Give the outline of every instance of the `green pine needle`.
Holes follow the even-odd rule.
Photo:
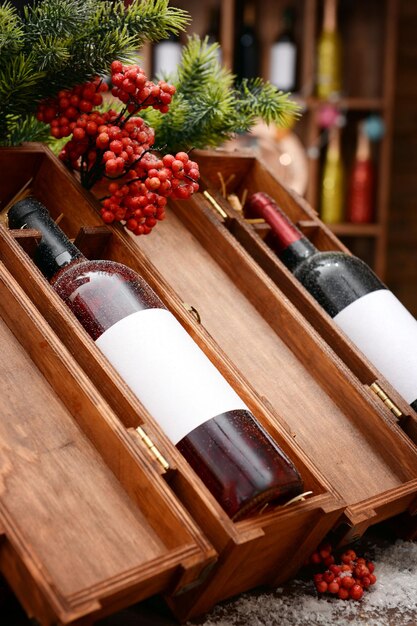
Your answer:
[[[0,6],[0,144],[9,142],[11,136],[16,137],[14,121],[18,115],[24,118],[35,111],[38,103],[45,98],[56,95],[58,91],[87,81],[98,75],[107,75],[111,62],[116,59],[126,62],[131,62],[144,42],[160,40],[185,29],[190,20],[187,12],[169,5],[169,0],[135,0],[126,8],[123,0],[36,0],[30,5],[25,6],[21,16],[8,0],[4,0]],[[34,128],[26,123],[21,127],[29,133]],[[28,134],[26,140],[33,140],[34,136]]]
[[[268,124],[284,125],[289,115],[298,116],[299,106],[289,99],[289,95],[282,92],[268,82],[259,78],[244,81],[235,87],[232,73],[221,67],[217,60],[217,44],[210,45],[207,40],[201,40],[196,36],[190,38],[184,49],[177,77],[172,79],[177,89],[168,113],[164,115],[152,110],[144,112],[143,117],[154,128],[158,144],[166,146],[168,151],[173,152],[186,149],[218,146],[238,133],[249,132],[260,118]]]
[[[30,141],[34,141],[44,143],[48,143],[50,137],[49,133],[49,129],[45,124],[38,122],[34,116],[30,115],[21,117],[12,115],[8,115],[5,119],[4,128],[2,128],[2,123],[0,120],[0,134],[3,130],[3,140],[2,145],[9,146],[16,146],[28,140],[30,136]]]
[[[48,97],[55,97],[59,90],[85,82],[98,75],[105,76],[113,59],[132,63],[144,41],[158,41],[185,29],[190,20],[188,13],[178,8],[169,6],[169,0],[135,0],[126,8],[123,0],[38,0],[24,8],[23,16],[19,15],[8,0],[0,2],[0,144],[34,140],[39,137],[40,126],[32,116],[39,102]],[[268,82],[256,79],[235,85],[235,77],[218,63],[217,45],[193,35],[184,48],[181,63],[176,77],[170,77],[178,89],[166,115],[154,110],[146,110],[142,115],[155,130],[157,143],[171,152],[219,145],[237,133],[249,131],[260,118],[267,123],[283,124],[289,114],[298,115],[297,105]]]
[[[18,14],[16,9],[12,6],[10,2],[6,1],[3,5],[0,5],[0,58],[3,60],[11,58],[19,51],[22,45],[24,34],[23,29],[20,23]]]

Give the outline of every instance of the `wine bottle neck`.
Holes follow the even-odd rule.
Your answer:
[[[360,125],[358,131],[358,135],[356,155],[356,161],[366,161],[370,160],[370,142],[368,136],[364,130],[362,125]]]
[[[251,28],[255,28],[256,18],[256,14],[255,7],[254,3],[250,1],[245,3],[243,15],[243,20],[244,26]]]
[[[28,228],[36,230],[41,233],[41,239],[35,251],[34,260],[36,264],[47,279],[51,280],[61,269],[77,260],[79,261],[86,260],[78,248],[70,241],[59,227],[55,223],[44,206],[39,202],[33,198],[29,197],[22,200],[13,205],[8,213],[9,228],[16,229]]]
[[[335,32],[337,27],[337,0],[326,0],[324,8],[323,29],[324,32],[331,33]]]
[[[340,156],[340,129],[337,127],[333,127],[330,132],[329,141],[327,152],[327,158],[333,161],[339,160]]]
[[[289,219],[281,210],[271,197],[261,191],[252,195],[247,201],[244,208],[246,215],[253,215],[264,219],[269,225],[273,234],[273,246],[276,253],[283,261],[288,268],[292,271],[307,258],[317,253],[317,249],[301,232]]]

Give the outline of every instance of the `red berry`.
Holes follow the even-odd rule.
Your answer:
[[[138,223],[136,219],[130,219],[126,222],[126,226],[129,230],[134,231],[137,229],[138,225]]]
[[[102,211],[101,213],[103,221],[108,224],[111,224],[114,220],[114,214],[110,211]]]
[[[79,106],[80,110],[84,112],[91,112],[93,108],[93,104],[89,101],[84,99],[80,102]]]
[[[97,132],[97,125],[95,122],[91,121],[87,123],[86,130],[87,134],[91,135],[95,135]]]
[[[334,573],[330,571],[326,571],[323,575],[323,580],[328,583],[330,583],[334,581],[335,575]]]
[[[328,584],[328,589],[329,593],[333,594],[337,594],[339,592],[340,588],[338,583],[334,581]]]
[[[119,140],[112,140],[110,144],[110,150],[114,152],[117,156],[118,155],[122,152],[123,148],[123,145],[121,141]]]
[[[328,584],[324,581],[318,581],[320,582],[316,583],[316,588],[319,593],[324,593],[326,592],[328,588]]]
[[[355,552],[352,550],[347,550],[342,554],[341,561],[346,564],[348,564],[353,561],[355,561],[357,557]]]
[[[341,587],[345,589],[351,589],[355,584],[355,579],[351,576],[345,576],[341,578]]]
[[[123,68],[121,61],[117,60],[116,60],[111,63],[111,72],[114,73],[118,72],[116,73],[122,72]]]
[[[189,157],[187,153],[183,152],[178,152],[175,156],[176,160],[178,160],[185,164],[189,161]],[[319,552],[324,551],[329,553],[331,552],[331,548],[328,543],[324,547],[323,545],[321,551]]]
[[[361,563],[354,568],[354,575],[358,578],[362,578],[369,575],[369,570],[367,566]]]
[[[338,592],[337,594],[339,598],[340,599],[345,600],[349,598],[349,591],[346,589],[342,587],[341,587]]]
[[[361,585],[360,584],[356,584],[349,590],[349,595],[352,599],[356,600],[360,600],[362,598],[363,594],[363,589]]]
[[[341,567],[341,571],[344,572],[348,572],[346,571],[352,572],[353,570],[352,566],[350,564],[346,564],[344,563]]]
[[[368,589],[370,587],[371,583],[371,581],[369,577],[367,576],[363,576],[361,579],[360,583],[364,589]]]

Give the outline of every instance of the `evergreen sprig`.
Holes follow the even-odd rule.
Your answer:
[[[249,131],[260,117],[267,123],[285,124],[289,115],[298,115],[299,111],[298,105],[289,99],[289,95],[280,91],[270,83],[259,78],[243,81],[235,86],[233,74],[218,64],[217,57],[217,44],[211,44],[195,36],[190,38],[184,49],[177,77],[172,80],[178,89],[167,113],[163,115],[153,110],[146,111],[143,115],[147,121],[154,129],[159,144],[167,146],[168,151],[173,152],[180,149],[201,148],[218,145],[231,138],[235,134]]]
[[[183,30],[189,21],[188,13],[178,8],[169,6],[169,0],[133,0],[126,9],[124,0],[36,0],[19,14],[8,0],[0,1],[0,144],[13,145],[22,141],[32,141],[44,136],[34,114],[38,103],[48,97],[55,97],[59,90],[86,82],[98,75],[106,76],[112,61],[118,59],[125,63],[133,59],[145,41],[157,41]],[[280,92],[271,84],[260,79],[246,80],[236,85],[234,75],[218,63],[217,46],[193,35],[184,48],[181,63],[176,77],[164,77],[176,85],[177,91],[167,114],[161,114],[152,108],[143,112],[143,117],[154,128],[158,145],[164,145],[169,152],[187,149],[217,146],[237,133],[249,131],[260,117],[267,123],[283,124],[288,114],[298,115],[298,108],[285,93]]]
[[[108,2],[101,0],[36,0],[19,14],[9,1],[0,2],[0,144],[10,143],[15,136],[21,119],[34,112],[39,101],[56,94],[61,88],[68,88],[87,81],[97,75],[107,75],[111,61],[118,59],[126,62],[133,59],[145,41],[156,41],[183,30],[189,22],[189,14],[181,9],[169,6],[169,0],[134,0],[127,8],[123,0]],[[34,139],[28,135],[27,140]]]

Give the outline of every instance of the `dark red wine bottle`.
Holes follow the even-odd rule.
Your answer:
[[[365,262],[352,255],[338,251],[319,251],[299,230],[267,194],[259,192],[250,197],[244,207],[245,214],[263,218],[271,227],[270,245],[288,268],[352,341],[414,409],[417,410],[417,321]]]
[[[50,217],[45,207],[33,198],[27,198],[16,203],[8,212],[9,228],[29,227],[40,232],[41,238],[34,255],[34,261],[56,291],[174,444],[181,452],[229,516],[238,519],[249,514],[267,502],[282,503],[301,493],[302,483],[299,473],[288,458],[258,422],[238,395],[143,279],[127,266],[107,260],[87,260]]]

